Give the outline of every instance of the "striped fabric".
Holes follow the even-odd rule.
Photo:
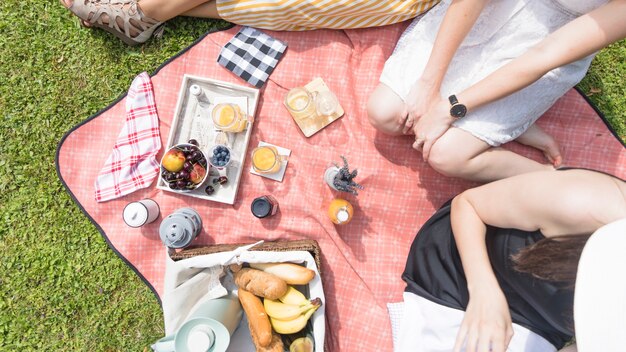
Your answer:
[[[404,21],[415,17],[427,11],[439,1],[437,0],[217,0],[217,7],[219,15],[227,21],[248,26],[272,30],[282,30],[297,31],[326,28],[336,29],[362,28],[386,25]]]

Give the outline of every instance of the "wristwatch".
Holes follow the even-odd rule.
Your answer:
[[[458,119],[464,117],[466,114],[467,110],[466,106],[458,102],[457,97],[454,95],[450,95],[448,99],[451,105],[450,111],[450,115],[455,118]]]

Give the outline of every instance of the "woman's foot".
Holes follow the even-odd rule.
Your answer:
[[[156,33],[162,22],[156,20],[145,16],[139,7],[136,0],[61,0],[62,4],[80,19],[82,25],[89,28],[94,27],[101,28],[115,35],[129,45],[135,45],[143,43]]]
[[[525,145],[533,147],[542,151],[547,159],[552,164],[555,169],[562,165],[562,158],[559,145],[554,139],[553,137],[548,134],[536,124],[532,124],[529,129],[517,138],[516,141]]]

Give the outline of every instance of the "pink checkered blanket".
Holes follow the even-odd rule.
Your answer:
[[[234,206],[201,200],[156,189],[154,185],[109,202],[97,203],[94,198],[93,184],[113,146],[125,119],[124,98],[76,127],[61,141],[58,152],[58,173],[68,190],[85,213],[98,227],[119,255],[126,260],[158,295],[162,293],[164,280],[164,250],[158,235],[159,220],[140,229],[131,229],[123,223],[121,215],[125,203],[149,197],[160,203],[162,217],[183,206],[191,206],[199,211],[204,221],[204,229],[194,244],[235,243],[310,238],[318,241],[321,246],[327,321],[327,349],[331,351],[392,351],[391,329],[385,303],[400,301],[404,285],[400,278],[411,242],[417,230],[441,204],[472,184],[442,176],[429,167],[411,147],[412,137],[390,137],[377,133],[367,121],[365,105],[369,94],[376,85],[385,60],[391,53],[404,25],[400,24],[381,28],[344,31],[321,30],[301,33],[269,32],[289,45],[287,51],[263,89],[250,144],[254,146],[260,140],[290,148],[292,152],[284,182],[280,183],[248,173],[250,158],[246,158],[238,196]],[[558,140],[563,149],[565,163],[569,166],[593,168],[626,178],[626,150],[582,95],[573,89],[537,122]],[[241,80],[217,64],[216,59],[222,47],[240,28],[235,28],[210,34],[159,69],[152,77],[163,146],[169,133],[183,74],[197,75],[244,85]],[[346,112],[344,116],[310,138],[304,137],[282,104],[288,88],[304,85],[316,76],[321,76],[338,97]],[[345,155],[353,166],[359,169],[358,181],[366,187],[358,197],[348,197],[355,207],[355,217],[349,224],[337,227],[328,220],[325,209],[335,195],[322,181],[323,173],[331,161],[340,161],[340,155]],[[249,210],[253,198],[270,193],[280,202],[280,214],[264,220],[255,219]],[[538,151],[512,143],[506,147],[538,160],[544,160]]]

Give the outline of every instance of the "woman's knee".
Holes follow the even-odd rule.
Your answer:
[[[402,128],[399,117],[403,102],[399,98],[395,99],[390,99],[388,95],[378,88],[369,96],[367,107],[368,119],[371,125],[382,132],[390,134],[397,134],[401,132]]]
[[[428,160],[428,164],[439,173],[449,177],[463,177],[466,175],[467,165],[470,159],[470,157],[463,153],[459,152],[459,145],[446,139],[441,139],[441,138],[435,142],[431,148]]]

